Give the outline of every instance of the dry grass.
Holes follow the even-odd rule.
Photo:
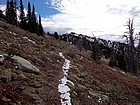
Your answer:
[[[74,82],[75,86],[72,86],[69,84],[72,89],[71,92],[72,101],[73,105],[95,105],[99,104],[98,99],[94,97],[88,98],[88,90],[93,91],[98,91],[110,97],[110,104],[117,105],[129,103],[136,103],[140,102],[140,80],[132,75],[127,73],[126,75],[118,71],[115,71],[111,68],[106,65],[102,64],[98,64],[93,61],[90,57],[90,52],[80,51],[74,46],[62,41],[56,40],[53,38],[48,36],[46,37],[40,37],[27,31],[21,29],[15,26],[10,25],[0,21],[0,26],[3,30],[0,34],[0,54],[7,53],[9,48],[13,48],[17,52],[24,58],[28,60],[33,64],[38,67],[41,71],[41,75],[35,75],[27,73],[22,73],[28,78],[23,85],[27,88],[23,91],[26,96],[27,92],[29,96],[37,95],[42,100],[40,105],[60,105],[60,99],[59,95],[57,88],[59,81],[63,75],[62,70],[62,66],[65,60],[59,57],[59,51],[63,53],[65,57],[71,61],[71,67],[69,73],[68,79]],[[13,85],[19,80],[19,75],[15,73],[14,66],[8,61],[6,61],[3,66],[0,67],[0,71],[6,69],[12,69],[12,73],[16,75],[16,80],[12,81]],[[83,89],[77,88],[78,84],[79,84],[87,88],[84,92]],[[33,86],[37,83],[43,85],[37,89]],[[35,41],[35,44],[23,38],[23,37],[27,37],[33,41]],[[14,89],[12,90],[14,97],[18,99],[15,94]],[[8,90],[9,93],[5,93],[10,95],[11,90]],[[2,84],[0,88],[5,88]],[[27,99],[25,98],[21,101],[25,101]],[[5,86],[9,86],[7,83]],[[109,102],[103,104],[109,104]]]

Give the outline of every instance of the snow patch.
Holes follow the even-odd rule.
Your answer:
[[[0,3],[0,9],[3,13],[5,16],[6,12],[5,13],[6,10],[6,5],[1,5]]]
[[[101,103],[102,103],[102,101],[101,97],[99,97],[98,102]]]
[[[65,58],[62,53],[59,53],[59,56],[65,59]]]
[[[74,91],[73,93],[77,95],[79,95]]]
[[[34,45],[36,42],[32,40],[27,37],[23,37],[23,38],[28,40],[28,41],[33,43]]]
[[[120,71],[120,73],[123,73],[121,74],[127,75],[124,71]]]
[[[116,69],[112,68],[113,71],[118,71]]]
[[[5,58],[3,55],[0,55],[0,62],[3,62]]]
[[[66,59],[61,52],[60,54],[59,52],[59,56],[63,58],[64,59],[66,60],[65,61],[62,67],[62,69],[64,77],[60,80],[60,84],[58,86],[58,92],[62,93],[61,94],[60,96],[61,98],[61,105],[73,105],[71,103],[71,99],[69,91],[72,90],[68,87],[67,83],[71,83],[73,85],[75,84],[71,81],[67,79],[68,72],[70,68],[70,61]]]
[[[8,33],[12,34],[16,36],[17,34],[13,32],[10,32]]]
[[[91,98],[88,94],[88,98],[90,98],[91,100]]]

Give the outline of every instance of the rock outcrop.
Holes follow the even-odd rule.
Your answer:
[[[40,70],[36,67],[30,63],[30,62],[25,59],[21,57],[13,55],[15,56],[11,57],[11,58],[17,62],[17,69],[24,71],[24,72],[35,73],[39,74],[40,72]]]

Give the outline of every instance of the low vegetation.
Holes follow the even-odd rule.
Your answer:
[[[57,40],[50,36],[38,36],[35,34],[23,30],[18,27],[8,24],[0,20],[0,54],[3,55],[7,54],[10,48],[14,51],[14,55],[19,56],[29,61],[42,72],[39,74],[29,73],[22,71],[20,71],[15,68],[16,62],[8,58],[3,61],[5,62],[0,63],[0,102],[4,105],[60,105],[60,94],[58,91],[58,84],[61,82],[59,81],[63,76],[62,67],[64,60],[59,56],[59,52],[62,52],[67,59],[71,61],[71,66],[68,75],[68,80],[72,81],[75,85],[68,84],[71,89],[70,93],[71,95],[71,103],[74,105],[99,105],[97,104],[105,105],[110,104],[117,105],[121,105],[132,104],[136,105],[140,103],[140,82],[139,78],[134,75],[127,72],[124,72],[120,69],[115,67],[113,68],[101,62],[98,63],[97,61],[92,59],[90,50],[85,50],[81,49],[81,52],[77,45],[70,44],[62,40]]]

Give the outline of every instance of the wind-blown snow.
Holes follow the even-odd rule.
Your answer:
[[[10,32],[8,33],[12,34],[16,36],[17,34],[13,32]]]
[[[66,59],[65,60],[64,64],[62,68],[68,70],[70,66],[70,61]]]
[[[59,56],[65,59],[65,58],[62,53],[59,53]]]
[[[61,82],[58,86],[58,92],[59,92],[62,94],[60,95],[61,99],[61,105],[73,105],[71,103],[71,99],[69,91],[71,90],[67,85],[68,82],[72,84],[73,85],[75,84],[71,81],[67,79],[68,72],[70,68],[70,61],[66,59],[61,52],[60,54],[59,52],[59,56],[60,56],[64,59],[66,60],[65,61],[62,67],[62,69],[64,76],[60,81]]]
[[[26,39],[34,44],[36,43],[36,42],[32,40],[27,37],[24,37],[22,38]]]

